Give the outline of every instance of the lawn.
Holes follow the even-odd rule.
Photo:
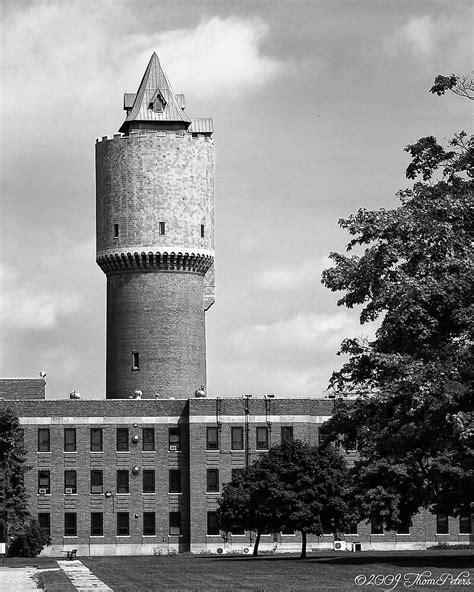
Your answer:
[[[432,551],[369,552],[353,553],[319,552],[309,555],[306,560],[301,560],[296,556],[264,556],[256,558],[244,556],[206,556],[180,555],[172,557],[127,557],[79,558],[96,576],[105,582],[116,592],[177,592],[214,590],[293,591],[310,591],[346,592],[358,590],[410,590],[420,592],[435,590],[469,590],[474,584],[474,550]],[[423,578],[438,578],[445,572],[455,578],[462,572],[470,579],[470,583],[453,585],[449,580],[444,584],[419,581],[408,586],[416,578],[416,574],[424,574]],[[370,574],[399,577],[399,581],[390,579],[370,581]],[[366,582],[360,577],[358,586],[353,580],[358,576],[365,576]]]

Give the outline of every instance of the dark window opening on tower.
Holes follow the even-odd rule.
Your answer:
[[[119,234],[119,226],[118,224],[114,224],[114,238],[118,238]]]
[[[166,234],[165,222],[159,222],[159,235],[163,236],[164,235]]]
[[[139,352],[137,351],[133,351],[132,354],[133,359],[132,362],[132,370],[136,371],[140,369],[139,364]]]
[[[201,224],[200,229],[201,238],[204,238],[204,234],[205,228],[204,224]]]

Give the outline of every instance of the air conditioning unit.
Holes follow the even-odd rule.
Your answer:
[[[42,495],[47,494],[47,489],[45,488],[39,488],[38,493]]]
[[[333,545],[333,549],[337,551],[345,551],[347,550],[347,546],[346,541],[334,541]]]
[[[225,554],[226,554],[226,550],[222,548],[217,548],[216,553],[220,555]]]
[[[170,451],[178,451],[178,449],[179,449],[177,445],[170,445],[169,448]]]
[[[65,488],[65,494],[71,494],[73,493],[73,489],[71,488]]]

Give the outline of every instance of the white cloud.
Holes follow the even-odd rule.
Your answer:
[[[430,15],[411,16],[406,23],[385,40],[385,47],[391,56],[397,56],[401,54],[408,54],[420,61],[436,56],[446,63],[459,61],[458,66],[463,63],[470,51],[466,40],[466,23],[461,21],[459,17],[449,17],[445,15],[439,18],[435,18]]]
[[[290,266],[284,266],[265,269],[257,280],[257,284],[264,289],[274,291],[285,291],[298,290],[309,285],[316,284],[320,282],[322,270],[333,265],[328,257],[324,257],[319,260],[310,260],[302,262],[296,262]]]
[[[269,26],[260,18],[244,19],[231,16],[227,18],[214,17],[201,23],[194,28],[184,29],[158,34],[153,40],[166,71],[170,71],[170,77],[175,91],[197,93],[201,96],[231,98],[261,87],[280,73],[283,65],[274,58],[264,55],[261,50],[261,44],[269,34]]]
[[[228,99],[260,87],[280,73],[282,66],[277,60],[264,54],[261,49],[262,42],[269,34],[269,27],[261,18],[245,19],[232,16],[226,18],[214,17],[203,21],[191,28],[137,35],[130,31],[130,20],[117,3],[105,2],[88,3],[86,11],[81,3],[52,4],[34,3],[24,10],[11,10],[5,19],[2,64],[5,93],[2,107],[4,116],[15,117],[15,125],[30,121],[25,127],[30,131],[32,125],[45,128],[53,124],[57,135],[70,119],[100,116],[111,100],[116,101],[119,117],[122,92],[134,92],[151,54],[156,50],[175,90],[198,97]],[[130,88],[130,75],[134,81]]]
[[[286,352],[290,355],[295,352],[330,351],[335,351],[344,337],[353,337],[363,334],[373,334],[373,329],[369,326],[363,328],[359,326],[357,317],[344,312],[339,312],[331,315],[312,313],[308,314],[300,313],[290,318],[279,320],[271,324],[259,325],[241,328],[232,335],[230,341],[239,351],[265,356],[270,352]]]
[[[58,326],[60,321],[79,311],[84,304],[86,295],[84,283],[77,276],[78,266],[84,258],[93,253],[91,240],[87,245],[82,245],[68,249],[58,245],[57,252],[48,255],[41,259],[38,257],[32,270],[27,270],[28,276],[23,278],[17,269],[8,264],[0,264],[0,315],[2,327],[24,331],[33,330],[50,330]]]

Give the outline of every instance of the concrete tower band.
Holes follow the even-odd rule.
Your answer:
[[[190,119],[186,113],[184,95],[175,95],[157,57],[153,54],[136,94],[126,93],[124,97],[125,121],[114,139],[104,138],[96,143],[96,196],[97,263],[107,276],[107,336],[106,397],[113,400],[140,396],[147,398],[185,398],[206,387],[205,311],[214,303],[214,150],[212,119]]]

